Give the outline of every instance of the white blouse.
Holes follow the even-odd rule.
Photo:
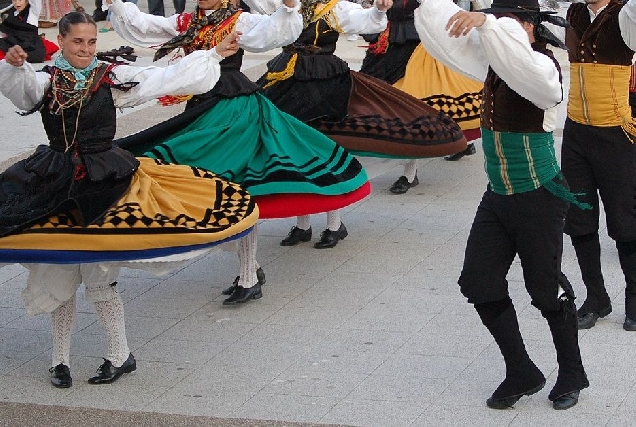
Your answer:
[[[207,51],[197,51],[166,67],[117,65],[113,70],[116,77],[116,83],[131,82],[140,83],[126,92],[112,88],[112,92],[116,108],[130,107],[138,105],[164,95],[184,95],[205,93],[213,88],[220,76],[220,67],[219,63],[223,58],[214,49]],[[30,63],[26,62],[20,67],[12,66],[3,59],[0,63],[0,92],[6,97],[18,108],[22,110],[29,110],[41,100],[51,83],[49,74],[42,71],[36,71]]]
[[[236,24],[236,31],[242,33],[240,37],[239,46],[245,50],[252,52],[263,52],[289,44],[296,40],[302,31],[302,19],[297,10],[299,6],[292,8],[284,6],[279,8],[271,15],[259,15],[247,13],[241,13]],[[114,0],[109,8],[113,13],[111,21],[114,29],[120,36],[129,42],[144,47],[156,47],[178,35],[177,22],[178,14],[168,17],[157,16],[141,12],[134,3],[128,2],[124,3],[120,0]]]
[[[385,11],[379,11],[375,5],[369,8],[364,8],[359,4],[351,2],[347,0],[340,0],[333,9],[340,27],[343,33],[354,34],[374,34],[383,31],[386,27],[388,22]],[[264,14],[271,14],[282,4],[282,0],[244,0],[251,10]]]
[[[451,17],[461,9],[450,0],[421,0],[421,5],[415,12],[415,25],[423,45],[431,55],[453,69],[476,80],[485,81],[489,65],[509,87],[541,109],[549,109],[563,101],[563,90],[558,69],[553,60],[547,56],[533,50],[527,34],[518,21],[506,17],[498,19],[488,13],[484,24],[471,30],[468,35],[456,38],[450,37],[445,27]]]
[[[636,52],[636,0],[629,0],[620,11],[618,18],[622,37],[627,46]]]

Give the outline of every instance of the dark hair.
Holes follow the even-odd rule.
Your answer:
[[[68,13],[61,18],[58,23],[59,34],[63,37],[67,35],[70,31],[72,25],[84,23],[91,24],[96,27],[96,24],[92,16],[84,12],[74,11]]]

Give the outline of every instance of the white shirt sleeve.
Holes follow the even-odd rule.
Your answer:
[[[415,10],[415,26],[424,48],[434,57],[450,68],[474,80],[485,81],[488,69],[488,61],[482,50],[480,37],[474,29],[469,32],[467,36],[455,38],[449,36],[446,26],[450,18],[462,9],[449,0],[422,0],[420,7]]]
[[[281,0],[243,0],[249,7],[251,12],[260,14],[269,15],[273,13],[283,4]]]
[[[113,96],[116,107],[128,107],[135,106],[164,95],[192,95],[204,93],[212,89],[219,79],[221,71],[219,63],[223,58],[213,49],[206,51],[196,51],[184,57],[174,64],[164,67],[140,67],[124,65],[117,66],[113,71],[116,77],[116,82],[138,82],[139,84],[127,92],[113,89]]]
[[[386,16],[386,12],[379,11],[375,5],[369,8],[364,8],[360,5],[346,0],[341,0],[334,6],[334,11],[340,27],[345,34],[373,34],[381,32],[386,28],[388,21]]]
[[[488,15],[486,22],[476,29],[479,34],[483,50],[490,65],[497,75],[514,91],[540,108],[547,109],[559,104],[563,99],[563,90],[559,71],[553,59],[539,52],[534,51],[531,45],[526,32],[517,20],[505,17],[497,19],[492,15]]]
[[[235,30],[242,33],[239,42],[239,46],[248,51],[253,52],[263,52],[293,43],[300,35],[303,28],[302,17],[297,11],[299,7],[291,8],[282,5],[272,15],[261,15],[244,12],[239,15]]]
[[[179,34],[177,27],[177,17],[180,15],[175,15],[168,17],[157,16],[141,12],[135,3],[129,2],[124,3],[120,0],[113,0],[113,3],[108,7],[113,14],[111,18],[111,22],[116,33],[127,41],[138,46],[145,47],[154,47],[166,42]]]
[[[29,14],[27,18],[27,23],[33,25],[37,27],[40,14],[42,10],[42,0],[29,0],[30,9],[29,10]]]
[[[41,100],[46,90],[50,84],[50,75],[45,72],[36,72],[32,65],[26,61],[21,67],[12,66],[3,59],[0,63],[0,92],[6,97],[20,110],[29,110]]]
[[[139,82],[136,86],[128,91],[123,91],[113,88],[112,92],[116,107],[128,107],[135,106],[164,95],[187,95],[204,93],[212,89],[219,79],[221,72],[219,62],[223,59],[213,49],[208,51],[196,51],[173,64],[165,67],[157,67],[153,66],[145,67],[118,65],[113,70],[116,83]],[[31,108],[41,100],[50,84],[50,75],[45,72],[36,72],[31,64],[25,62],[22,67],[14,67],[2,60],[0,64],[0,73],[3,77],[0,81],[0,92],[10,100],[18,109],[27,110]]]
[[[509,18],[496,19],[493,15],[487,14],[485,24],[472,30],[467,36],[455,38],[449,36],[446,27],[450,17],[461,9],[449,0],[422,0],[421,6],[416,10],[415,21],[417,31],[424,46],[430,54],[450,67],[468,76],[481,81],[485,80],[489,66],[516,92],[540,108],[545,109],[555,106],[562,101],[563,95],[559,72],[556,65],[551,58],[533,50],[525,30],[516,20]]]
[[[629,0],[620,11],[618,17],[621,34],[624,41],[629,48],[636,51],[636,0]]]

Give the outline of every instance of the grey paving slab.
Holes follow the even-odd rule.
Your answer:
[[[20,296],[27,279],[24,267],[12,265],[0,269],[0,425],[40,425],[37,413],[49,420],[53,410],[60,425],[259,425],[266,426],[332,424],[364,426],[467,426],[586,425],[631,426],[636,415],[636,374],[632,364],[636,357],[636,336],[622,331],[624,284],[614,244],[607,236],[602,216],[601,242],[604,272],[614,311],[591,330],[580,332],[580,344],[591,387],[581,393],[580,404],[566,412],[553,411],[547,396],[556,378],[556,358],[546,323],[527,296],[518,259],[511,265],[508,280],[529,354],[547,377],[547,386],[533,397],[521,399],[512,411],[491,411],[483,403],[505,374],[500,352],[457,286],[472,217],[486,185],[481,147],[477,140],[477,154],[454,162],[430,158],[418,161],[420,185],[397,197],[387,190],[403,170],[400,162],[361,160],[369,165],[373,190],[368,198],[341,211],[350,235],[331,250],[312,249],[326,223],[325,215],[312,215],[313,241],[290,248],[278,245],[296,220],[290,219],[259,221],[258,259],[268,276],[263,298],[240,307],[223,307],[221,291],[233,281],[239,268],[236,253],[222,251],[203,256],[163,276],[123,268],[118,285],[126,307],[129,344],[138,361],[138,370],[110,386],[94,387],[85,383],[102,361],[107,343],[93,309],[80,288],[77,301],[78,315],[72,339],[71,364],[75,384],[68,390],[53,389],[48,379],[51,343],[48,318],[27,316]],[[6,100],[0,99],[0,120],[11,120],[18,128],[13,138],[0,137],[0,168],[25,155],[46,139],[38,115],[19,118]],[[184,107],[160,108],[151,103],[119,114],[118,135],[133,133],[176,114]],[[565,237],[563,265],[582,303],[585,295],[573,249]],[[251,79],[258,78],[275,52],[245,55],[244,70]],[[364,52],[359,41],[340,40],[337,50],[357,70]],[[99,47],[105,50],[125,44],[113,32],[99,35]],[[140,66],[150,64],[151,49],[138,49]],[[51,39],[56,29],[45,30]],[[145,0],[138,1],[144,11]]]

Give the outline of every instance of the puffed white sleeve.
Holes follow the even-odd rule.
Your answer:
[[[475,80],[484,81],[488,70],[488,61],[481,48],[481,41],[475,29],[471,30],[466,36],[456,38],[449,36],[446,26],[450,18],[462,9],[449,0],[422,0],[420,6],[415,11],[415,26],[423,46],[432,56],[454,70]]]
[[[477,28],[481,41],[482,48],[490,65],[497,75],[513,90],[540,108],[547,109],[555,106],[563,100],[563,90],[560,72],[553,59],[542,53],[533,50],[526,32],[517,20],[505,17],[498,19],[490,14],[483,26]]]
[[[124,65],[116,66],[113,71],[115,83],[138,82],[136,86],[127,91],[113,89],[113,96],[116,107],[131,107],[165,95],[194,95],[204,93],[212,89],[219,79],[221,71],[219,63],[223,58],[213,49],[205,51],[195,51],[173,64],[165,67],[139,67]]]
[[[5,61],[1,59],[0,64],[0,92],[14,104],[18,108],[22,110],[29,110],[39,102],[43,97],[46,90],[50,84],[50,75],[45,72],[36,72],[32,65],[26,61],[21,67],[12,66]]]
[[[159,45],[168,41],[178,34],[177,19],[179,15],[174,15],[169,17],[157,16],[141,12],[135,3],[129,2],[124,3],[122,0],[113,0],[113,4],[109,5],[109,9],[112,13],[111,20],[112,25],[117,34],[126,40],[126,41],[141,47],[153,47]]]
[[[271,15],[261,15],[248,13],[244,12],[240,14],[236,24],[236,31],[242,33],[239,42],[239,46],[248,51],[253,52],[263,52],[293,43],[300,35],[303,29],[302,16],[298,13],[299,3],[296,7],[290,8],[284,5],[280,7]]]
[[[28,23],[37,27],[40,14],[42,10],[42,0],[29,0],[29,6],[30,4],[29,13],[27,19],[27,23]]]
[[[636,51],[636,0],[629,0],[620,11],[618,16],[620,29],[622,37],[626,45],[632,50]]]
[[[374,34],[382,32],[386,27],[388,23],[386,12],[378,10],[374,3],[373,7],[364,8],[359,4],[354,3],[347,0],[341,0],[334,6],[334,12],[337,18],[340,27],[345,34]]]
[[[281,0],[243,0],[247,6],[250,8],[250,12],[260,14],[269,15],[273,13],[283,4]]]

